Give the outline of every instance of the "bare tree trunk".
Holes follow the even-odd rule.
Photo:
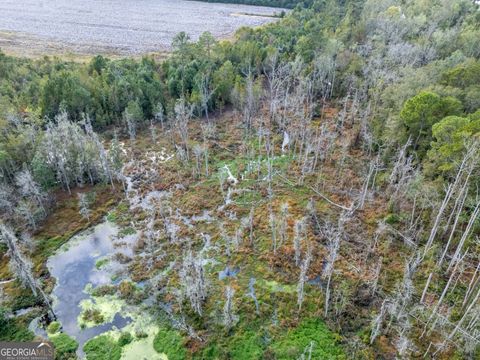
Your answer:
[[[467,226],[462,236],[454,254],[450,262],[448,268],[448,272],[452,267],[455,263],[456,263],[464,244],[468,237],[477,218],[480,213],[480,201],[476,206],[470,218]]]
[[[38,283],[34,276],[32,269],[32,265],[29,259],[24,256],[19,246],[18,240],[12,231],[3,224],[0,224],[0,238],[7,246],[8,250],[7,254],[10,259],[10,267],[17,277],[24,285],[28,286],[35,296],[39,294],[47,308],[53,320],[56,318],[50,300]]]
[[[423,291],[421,296],[420,303],[423,303],[430,283],[433,275],[433,273],[430,273],[426,283]]]

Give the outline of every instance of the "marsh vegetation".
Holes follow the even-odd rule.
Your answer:
[[[175,36],[170,57],[159,63],[152,58],[112,60],[98,55],[83,65],[58,59],[29,60],[1,55],[0,150],[0,195],[2,255],[0,269],[2,296],[0,338],[5,341],[49,337],[59,350],[57,358],[118,359],[270,359],[478,358],[480,281],[479,224],[480,45],[479,8],[471,0],[413,1],[398,6],[389,0],[347,1],[341,4],[332,0],[298,7],[279,21],[256,29],[240,29],[233,41],[219,41],[206,32],[195,43],[184,32]]]

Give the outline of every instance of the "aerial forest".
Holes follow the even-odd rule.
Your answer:
[[[85,61],[70,61],[59,57],[25,58],[0,54],[0,341],[25,341],[43,336],[55,344],[57,359],[129,359],[142,348],[144,359],[480,359],[480,5],[472,0],[318,0],[309,2],[281,1],[277,6],[291,8],[276,21],[257,28],[240,28],[230,40],[217,40],[208,31],[194,41],[184,31],[175,36],[171,53],[164,60],[151,56],[118,58],[96,55]],[[114,230],[114,243],[105,256],[96,258],[92,273],[105,275],[100,286],[93,280],[81,290],[82,304],[76,325],[86,331],[124,316],[129,324],[81,341],[70,335],[58,306],[53,256],[73,245],[70,239],[90,233],[107,222]],[[259,0],[251,3],[272,6],[276,2]]]

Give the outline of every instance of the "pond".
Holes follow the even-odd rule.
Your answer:
[[[56,277],[56,285],[53,290],[52,294],[54,310],[58,321],[62,324],[63,332],[76,339],[79,344],[78,354],[82,357],[82,349],[85,342],[98,335],[115,328],[121,329],[131,321],[117,313],[111,322],[82,329],[77,322],[82,310],[80,306],[80,302],[93,298],[85,289],[89,283],[94,287],[112,283],[112,276],[121,270],[122,265],[109,260],[108,266],[98,266],[100,260],[106,263],[107,256],[120,252],[128,256],[132,254],[131,244],[133,237],[120,239],[124,245],[120,247],[116,245],[118,230],[117,226],[109,221],[96,226],[89,230],[75,236],[47,261],[47,265],[52,276]]]

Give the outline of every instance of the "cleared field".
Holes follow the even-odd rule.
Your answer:
[[[192,39],[197,39],[202,32],[209,31],[217,38],[226,38],[241,26],[258,26],[275,20],[272,15],[282,10],[275,8],[178,0],[1,0],[0,5],[0,48],[7,52],[26,55],[35,55],[57,53],[69,53],[85,55],[98,53],[116,55],[136,55],[144,53],[169,51],[173,37],[179,32],[184,31],[190,35]]]

